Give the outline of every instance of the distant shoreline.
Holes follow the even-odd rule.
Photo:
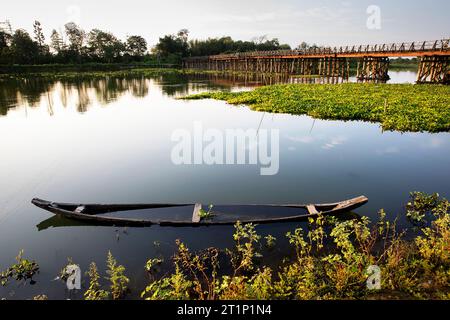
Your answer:
[[[83,64],[54,64],[32,65],[0,65],[0,75],[15,74],[33,74],[37,73],[78,72],[103,71],[118,71],[138,69],[178,69],[182,66],[171,64],[155,64],[135,63],[131,64],[121,63],[85,63]]]

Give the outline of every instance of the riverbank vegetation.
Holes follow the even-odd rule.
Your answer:
[[[399,58],[390,59],[390,63],[389,68],[395,70],[417,70],[419,65],[419,59],[414,57],[415,58],[403,58],[399,57]]]
[[[380,123],[383,130],[443,132],[450,132],[450,87],[435,85],[380,84],[348,83],[344,84],[326,84],[322,85],[302,84],[275,85],[262,87],[246,92],[209,92],[188,96],[181,99],[214,99],[223,100],[234,105],[247,105],[254,110],[267,112],[297,114],[304,114],[320,119],[343,120],[361,120]]]
[[[414,192],[406,206],[406,214],[416,231],[415,238],[406,237],[406,230],[397,230],[396,221],[387,221],[385,211],[380,210],[378,221],[371,221],[366,217],[343,221],[333,217],[320,216],[309,219],[307,230],[299,228],[285,234],[293,251],[278,263],[269,265],[262,255],[264,248],[275,248],[278,240],[269,235],[264,237],[256,232],[255,225],[236,223],[233,237],[235,247],[227,249],[208,248],[200,252],[193,252],[180,240],[176,240],[177,250],[172,259],[168,261],[152,258],[142,270],[148,274],[148,284],[140,296],[149,300],[188,299],[307,299],[450,299],[450,202],[436,194],[432,195]],[[84,285],[84,298],[88,300],[123,299],[130,292],[129,279],[125,274],[125,267],[119,265],[109,251],[107,259],[106,279],[100,274],[95,263],[91,263],[88,274],[89,283]],[[14,276],[7,272],[1,274],[4,280]],[[161,272],[164,265],[172,272]],[[34,298],[42,300],[47,297],[43,294]],[[1,285],[9,285],[7,280]]]
[[[66,80],[70,79],[87,80],[114,77],[124,78],[131,77],[149,77],[147,78],[158,76],[176,74],[178,75],[183,74],[190,74],[194,72],[173,68],[157,68],[139,67],[131,68],[126,67],[122,68],[112,65],[109,70],[102,70],[90,69],[90,67],[78,69],[76,65],[73,70],[67,69],[60,71],[58,67],[54,68],[51,66],[36,66],[37,68],[32,68],[33,71],[28,73],[18,73],[0,74],[0,79],[14,79],[19,80],[26,79],[26,80],[42,78],[48,80]]]

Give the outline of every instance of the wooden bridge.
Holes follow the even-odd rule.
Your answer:
[[[190,69],[241,72],[272,73],[310,76],[314,75],[326,77],[339,77],[348,78],[350,70],[350,59],[357,60],[357,80],[379,80],[384,81],[388,79],[389,57],[416,57],[420,59],[417,78],[417,83],[450,83],[450,39],[405,43],[358,46],[334,47],[313,47],[303,50],[256,51],[252,52],[226,54],[198,57],[191,57],[183,59],[183,68]]]

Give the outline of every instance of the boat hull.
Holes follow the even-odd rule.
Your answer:
[[[363,205],[369,201],[364,195],[353,199],[334,203],[309,205],[297,204],[267,205],[245,205],[248,206],[257,206],[273,208],[297,208],[306,209],[307,213],[296,215],[265,218],[248,218],[239,219],[235,218],[228,220],[215,221],[214,218],[210,219],[199,219],[198,214],[198,210],[202,206],[199,204],[115,204],[110,205],[104,204],[87,204],[57,203],[35,198],[31,202],[38,207],[63,217],[80,221],[95,225],[118,226],[141,227],[156,225],[178,227],[192,227],[222,225],[234,225],[238,220],[242,223],[268,224],[273,223],[291,222],[300,221],[320,215],[334,215],[351,211]],[[187,207],[194,206],[195,208],[192,220],[171,220],[161,219],[157,220],[114,217],[106,215],[109,213],[122,212],[131,212],[135,210],[167,208]]]

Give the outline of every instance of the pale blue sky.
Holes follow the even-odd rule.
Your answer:
[[[47,36],[53,28],[61,29],[68,20],[77,20],[86,31],[95,27],[112,32],[122,38],[131,34],[138,34],[144,36],[152,46],[162,35],[176,32],[183,27],[190,30],[192,38],[203,38],[229,35],[236,39],[250,40],[255,37],[265,35],[279,38],[281,42],[295,46],[303,41],[325,45],[339,45],[440,39],[450,36],[450,0],[430,0],[426,1],[410,0],[344,0],[340,1],[328,0],[311,1],[307,0],[191,0],[187,1],[175,0],[130,0],[124,1],[108,0],[51,0],[30,1],[20,0],[3,0],[1,5],[0,22],[9,18],[14,28],[22,28],[32,31],[32,22],[36,19],[41,21]],[[366,22],[369,16],[366,11],[369,5],[375,5],[380,8],[381,20],[381,30],[367,29]]]

